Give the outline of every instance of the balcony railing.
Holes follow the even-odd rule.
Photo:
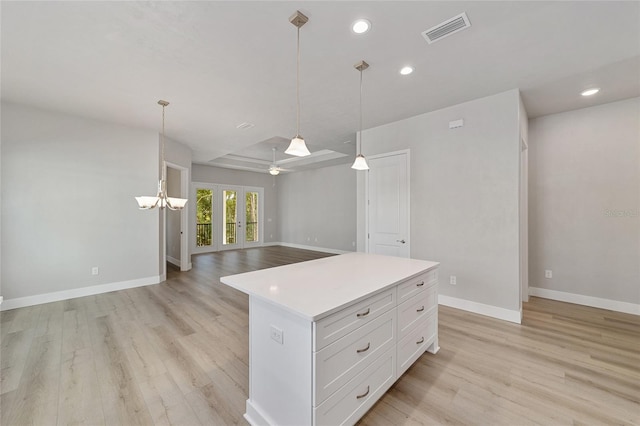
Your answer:
[[[212,225],[209,223],[196,223],[196,242],[198,247],[207,246],[212,245]]]
[[[245,237],[245,241],[250,242],[254,242],[258,241],[258,222],[246,222]]]
[[[198,247],[207,246],[212,245],[212,224],[208,223],[196,223],[196,242]],[[235,222],[229,222],[225,224],[225,238],[224,240],[225,244],[235,244],[237,241],[237,228]],[[248,242],[253,242],[258,241],[258,222],[246,222],[245,239]]]
[[[235,222],[228,222],[227,221],[226,226],[225,244],[235,244],[236,242],[236,226]]]

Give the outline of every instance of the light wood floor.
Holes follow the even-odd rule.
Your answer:
[[[263,248],[194,256],[194,269],[188,273],[170,270],[167,283],[2,312],[1,317],[1,360],[0,408],[2,425],[133,424],[213,425],[246,424],[242,417],[248,392],[248,297],[219,283],[220,276],[328,256],[321,253],[281,247]],[[526,305],[522,326],[439,306],[440,351],[437,355],[425,354],[362,419],[360,425],[472,424],[480,425],[567,424],[640,424],[640,317],[535,298]]]

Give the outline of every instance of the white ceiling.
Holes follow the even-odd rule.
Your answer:
[[[364,125],[365,129],[514,88],[520,88],[530,118],[640,95],[640,2],[540,2],[328,1],[102,2],[1,2],[1,99],[133,126],[158,129],[160,118],[159,98],[172,102],[167,111],[167,136],[193,148],[195,162],[205,163],[228,154],[251,159],[244,164],[266,171],[275,145],[281,160],[288,141],[295,133],[295,65],[296,29],[287,19],[298,9],[310,18],[301,31],[301,131],[311,151],[330,150],[347,156],[322,162],[308,160],[296,168],[294,160],[283,166],[297,169],[348,161],[355,151],[355,133],[358,129],[359,73],[352,66],[362,58],[372,66],[364,72]],[[473,26],[429,46],[419,33],[464,11]],[[365,36],[352,33],[349,25],[358,17],[372,21],[372,28]],[[583,99],[578,92],[589,86],[602,87],[601,94]],[[398,70],[408,63],[416,68],[411,76],[400,76]],[[241,131],[235,127],[246,121],[256,126]]]

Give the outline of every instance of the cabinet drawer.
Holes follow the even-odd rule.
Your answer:
[[[395,347],[396,339],[396,308],[390,310],[344,337],[319,351],[314,353],[315,381],[314,406],[318,406],[331,395],[368,366],[371,362],[390,348]]]
[[[398,306],[398,332],[397,334],[399,339],[404,338],[411,329],[420,321],[432,313],[437,304],[437,286],[431,286],[431,287],[415,296],[413,299],[407,300]]]
[[[313,409],[314,425],[341,425],[345,424],[352,425],[384,394],[395,381],[395,348],[391,348],[359,374],[331,396],[323,404]]]
[[[395,287],[384,292],[377,294],[333,314],[314,323],[314,351],[318,351],[354,330],[371,321],[390,309],[396,306],[396,289]]]
[[[398,377],[402,375],[427,349],[433,342],[435,338],[437,323],[437,311],[433,309],[432,313],[425,318],[402,339],[399,342],[397,348],[397,367]]]
[[[401,303],[412,298],[415,295],[428,288],[436,285],[438,280],[437,269],[429,271],[398,285],[398,303]]]

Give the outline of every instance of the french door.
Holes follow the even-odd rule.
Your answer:
[[[263,245],[263,218],[264,192],[263,188],[213,184],[194,184],[194,198],[196,202],[196,224],[195,231],[196,235],[194,253],[244,248]]]

